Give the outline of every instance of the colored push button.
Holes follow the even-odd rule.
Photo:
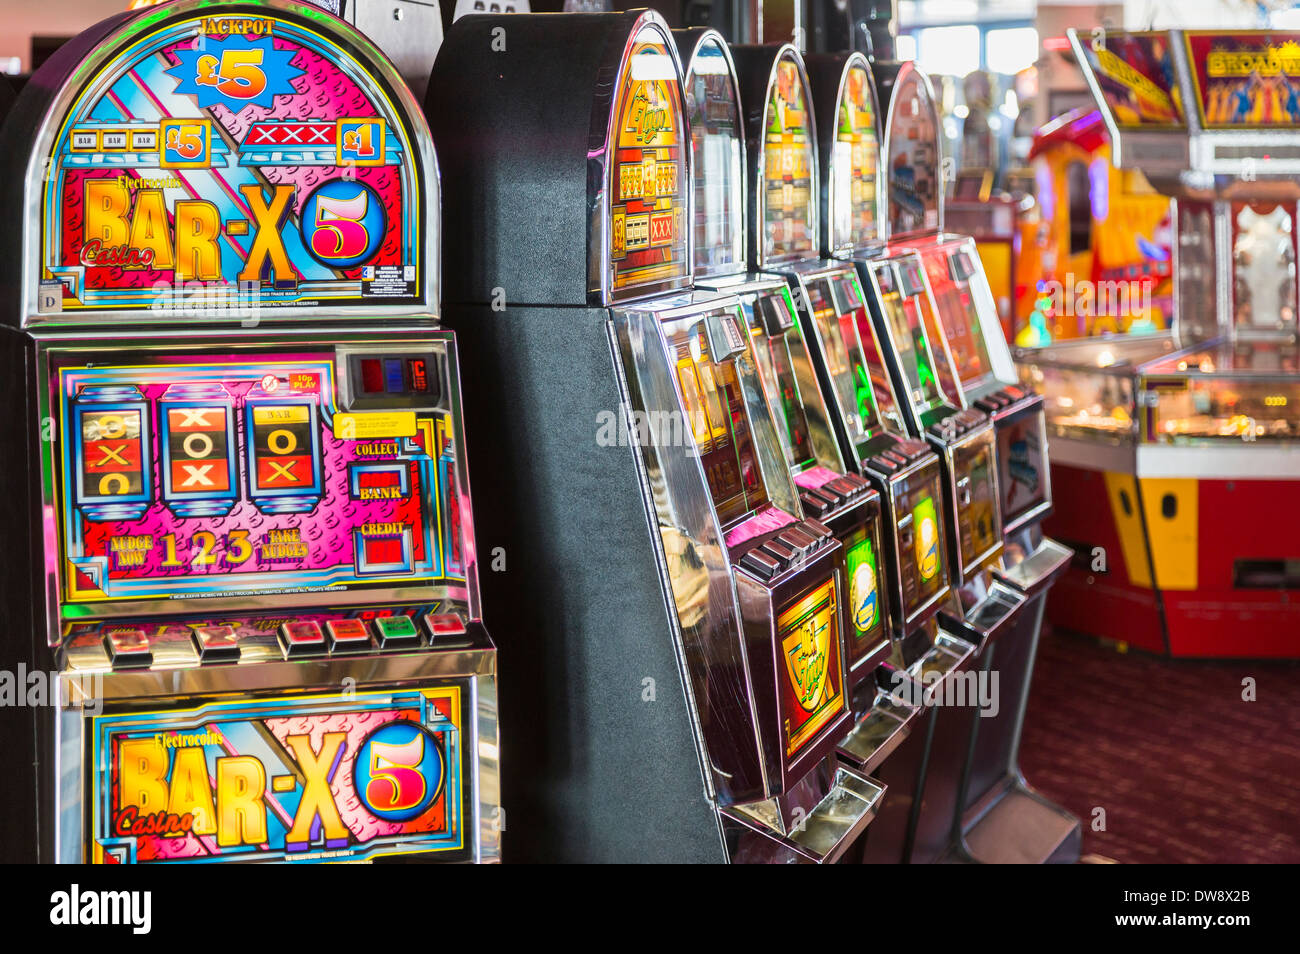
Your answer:
[[[827,482],[827,486],[831,488],[843,498],[852,498],[859,495],[865,489],[865,485],[860,486],[852,482],[845,476],[840,476]]]
[[[899,466],[893,461],[882,455],[870,457],[867,463],[874,470],[887,474],[893,474],[899,470]]]
[[[369,650],[372,644],[369,632],[364,622],[358,619],[328,620],[325,625],[328,638],[329,651],[336,653],[361,652]]]
[[[802,555],[810,552],[818,547],[818,538],[803,531],[796,525],[788,528],[778,534],[778,540],[797,553]]]
[[[909,439],[905,440],[900,440],[895,446],[894,450],[903,453],[909,460],[915,460],[930,453],[929,447],[924,441]]]
[[[826,499],[807,491],[803,491],[799,497],[804,513],[819,516],[824,514],[834,506]]]
[[[758,549],[752,549],[741,558],[740,563],[742,567],[764,580],[770,579],[780,571],[782,564],[770,555]]]
[[[220,662],[237,660],[240,656],[240,649],[238,637],[233,627],[226,625],[193,627],[192,633],[194,642],[202,662]]]
[[[830,539],[833,535],[832,530],[818,521],[811,519],[804,519],[799,525],[801,530],[823,541]]]
[[[782,567],[789,565],[796,557],[796,551],[774,539],[761,544],[759,548],[768,555],[777,560]]]
[[[860,492],[864,492],[870,489],[869,483],[858,474],[846,473],[842,479],[854,487]]]
[[[320,626],[316,621],[302,620],[282,625],[279,633],[281,645],[287,657],[291,658],[324,652],[326,648],[325,639]]]
[[[431,640],[436,640],[441,637],[463,634],[466,630],[464,622],[457,614],[436,614],[430,613],[425,615],[424,620],[425,626]]]
[[[405,615],[387,616],[373,620],[379,635],[380,645],[384,649],[419,643],[419,633],[410,617]]]
[[[929,426],[928,433],[940,440],[950,440],[958,433],[955,422],[950,418],[937,422]]]
[[[128,629],[109,632],[106,638],[113,668],[136,668],[149,666],[152,662],[152,654],[148,639],[142,629]]]
[[[383,371],[385,390],[390,393],[401,394],[406,390],[406,385],[403,361],[399,358],[384,358],[383,363]]]

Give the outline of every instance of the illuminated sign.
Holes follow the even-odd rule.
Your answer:
[[[357,861],[385,854],[454,851],[465,847],[464,732],[460,686],[420,690],[240,700],[166,711],[104,714],[91,719],[90,847],[92,862],[126,864],[188,861]]]

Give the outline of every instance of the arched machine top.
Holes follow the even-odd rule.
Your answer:
[[[691,167],[677,50],[665,21],[653,11],[615,13],[469,15],[452,24],[434,67],[424,107],[450,179],[459,185],[444,197],[446,220],[473,225],[495,240],[447,244],[445,299],[465,303],[493,302],[503,293],[512,304],[599,305],[632,300],[691,286],[692,247],[690,223]]]
[[[4,161],[24,165],[6,180],[23,215],[20,244],[4,257],[21,264],[18,322],[49,327],[118,324],[219,324],[259,313],[268,320],[419,314],[437,309],[439,256],[438,171],[431,139],[418,106],[385,56],[365,36],[315,5],[277,0],[181,0],[110,18],[71,42],[34,75],[5,128]]]
[[[941,231],[943,226],[943,161],[941,124],[933,89],[926,75],[910,61],[898,65],[881,65],[886,75],[892,73],[892,82],[886,82],[877,71],[882,93],[888,100],[881,155],[884,163],[885,191],[889,239]]]
[[[673,30],[684,69],[683,95],[691,134],[694,204],[694,274],[696,279],[739,273],[746,270],[746,178],[744,130],[735,68],[726,40],[714,29]]]
[[[880,167],[880,113],[876,90],[869,62],[861,52],[808,55],[806,64],[816,98],[814,104],[821,121],[819,129],[819,150],[821,186],[821,225],[820,246],[823,255],[833,257],[883,242],[884,185]]]
[[[808,77],[802,56],[793,45],[737,46],[732,49],[740,85],[751,172],[757,180],[751,194],[749,222],[752,265],[762,268],[816,259],[819,252],[819,195],[816,120]]]

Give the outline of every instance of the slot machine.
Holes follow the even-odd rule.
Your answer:
[[[800,513],[750,347],[747,324],[736,296],[693,297],[692,155],[676,48],[665,22],[652,11],[615,14],[467,16],[452,24],[436,63],[425,108],[444,163],[446,216],[475,238],[447,248],[446,316],[463,342],[468,375],[500,385],[470,409],[470,424],[500,435],[484,455],[489,468],[513,481],[483,526],[482,546],[501,547],[512,570],[485,574],[485,603],[516,606],[524,616],[518,673],[502,672],[509,696],[534,716],[521,739],[523,784],[505,793],[519,857],[576,860],[836,861],[844,857],[873,817],[884,789],[834,756],[854,717],[847,699],[843,548],[829,527]]]
[[[797,309],[799,330],[808,349],[842,458],[879,492],[888,533],[885,541],[895,640],[894,671],[884,673],[896,687],[910,687],[909,701],[926,709],[925,725],[917,727],[923,751],[931,754],[937,728],[951,719],[928,705],[968,672],[975,647],[942,625],[938,616],[951,597],[951,566],[945,546],[948,515],[943,503],[941,462],[925,442],[908,435],[886,364],[872,328],[855,264],[844,260],[819,257],[825,158],[820,155],[817,115],[802,56],[790,45],[733,48],[740,84],[751,173],[749,248],[752,268],[784,275]],[[904,817],[871,827],[863,856],[868,861],[929,860],[929,828],[948,829],[945,791],[956,787],[963,755],[955,744],[923,759],[914,751],[904,751],[876,771],[901,796],[881,812],[899,811]],[[857,188],[857,217],[870,216],[874,190]],[[858,154],[869,161],[869,143]],[[944,731],[936,737],[942,742],[953,734]]]
[[[37,805],[19,852],[30,860],[116,864],[247,861],[497,861],[500,851],[496,654],[482,622],[455,337],[438,325],[439,183],[435,155],[419,106],[373,43],[331,15],[293,3],[181,1],[109,18],[66,44],[29,83],[4,129],[5,185],[25,224],[6,235],[6,286],[15,292],[1,339],[9,407],[2,444],[19,466],[6,468],[6,630],[33,639],[23,651],[56,673],[60,704],[40,712],[25,745],[35,756]]]
[[[992,655],[987,649],[1020,618],[1024,597],[987,570],[1002,554],[992,426],[982,414],[962,412],[960,440],[935,441],[918,422],[920,410],[957,412],[942,399],[940,367],[931,356],[919,308],[932,306],[917,258],[890,259],[884,238],[888,230],[883,210],[893,211],[891,192],[883,189],[888,172],[877,159],[879,113],[869,66],[861,55],[830,54],[811,59],[814,104],[820,115],[835,117],[820,135],[824,252],[859,270],[868,293],[856,326],[861,357],[884,384],[875,393],[887,396],[883,410],[896,430],[938,454],[942,490],[934,501],[944,516],[945,536],[936,542],[950,561],[953,587],[939,607],[940,632],[971,648],[958,674],[964,679],[984,679]],[[968,780],[970,747],[980,721],[973,706],[952,708],[935,717],[924,790],[924,809],[914,821],[909,857],[916,862],[962,857],[958,817]],[[826,381],[834,373],[836,344],[830,335],[822,335],[813,351]],[[902,327],[879,321],[883,285],[887,306],[897,302],[900,281],[906,282],[906,313],[901,306],[894,316]],[[872,455],[862,462],[867,471],[887,478],[892,461],[889,455]]]
[[[1073,551],[1043,536],[1041,524],[1053,507],[1047,452],[1047,431],[1042,397],[1020,384],[973,238],[943,231],[944,202],[917,218],[911,204],[928,202],[925,190],[909,192],[909,184],[933,179],[929,169],[915,170],[938,158],[939,141],[926,138],[939,119],[924,75],[908,62],[894,76],[883,152],[899,221],[885,253],[893,262],[870,267],[880,296],[880,311],[909,385],[923,380],[926,361],[922,339],[929,341],[935,381],[954,413],[946,414],[929,405],[913,423],[953,447],[970,445],[963,432],[979,412],[993,424],[996,499],[991,519],[1001,525],[1002,554],[990,562],[986,553],[976,557],[992,568],[990,594],[1019,594],[1025,605],[985,655],[985,668],[998,673],[1001,691],[1010,701],[994,717],[976,719],[961,822],[962,848],[973,857],[989,859],[1047,859],[1077,855],[1078,821],[1025,784],[1018,765],[1018,746],[1048,591],[1069,565]],[[981,515],[970,532],[964,525],[958,543],[964,553],[980,549]],[[917,358],[908,359],[909,340]]]
[[[880,497],[865,479],[845,466],[800,328],[787,279],[779,274],[747,270],[745,143],[734,70],[726,41],[713,29],[674,30],[683,66],[684,101],[691,134],[695,223],[694,287],[737,298],[748,329],[756,372],[774,416],[781,454],[795,484],[799,513],[829,527],[843,546],[845,565],[842,569],[850,609],[847,666],[852,704],[858,721],[840,746],[842,756],[862,772],[871,772],[918,726],[919,709],[890,694],[892,669],[879,667],[891,653],[892,580],[887,578]],[[891,784],[889,800],[902,798],[901,790]]]

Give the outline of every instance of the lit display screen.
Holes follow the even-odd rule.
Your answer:
[[[384,585],[416,585],[464,578],[450,417],[443,411],[347,413],[337,404],[336,364],[331,358],[284,354],[245,359],[199,354],[175,363],[62,367],[57,372],[61,467],[62,582],[65,596],[72,603],[331,592]],[[361,361],[361,390],[370,385],[386,395],[407,393],[421,381],[423,358]]]
[[[819,731],[844,710],[845,703],[840,670],[838,624],[835,583],[832,577],[782,611],[777,620],[777,638],[783,661],[784,684],[781,696],[781,710],[787,757],[792,757],[815,740]]]

